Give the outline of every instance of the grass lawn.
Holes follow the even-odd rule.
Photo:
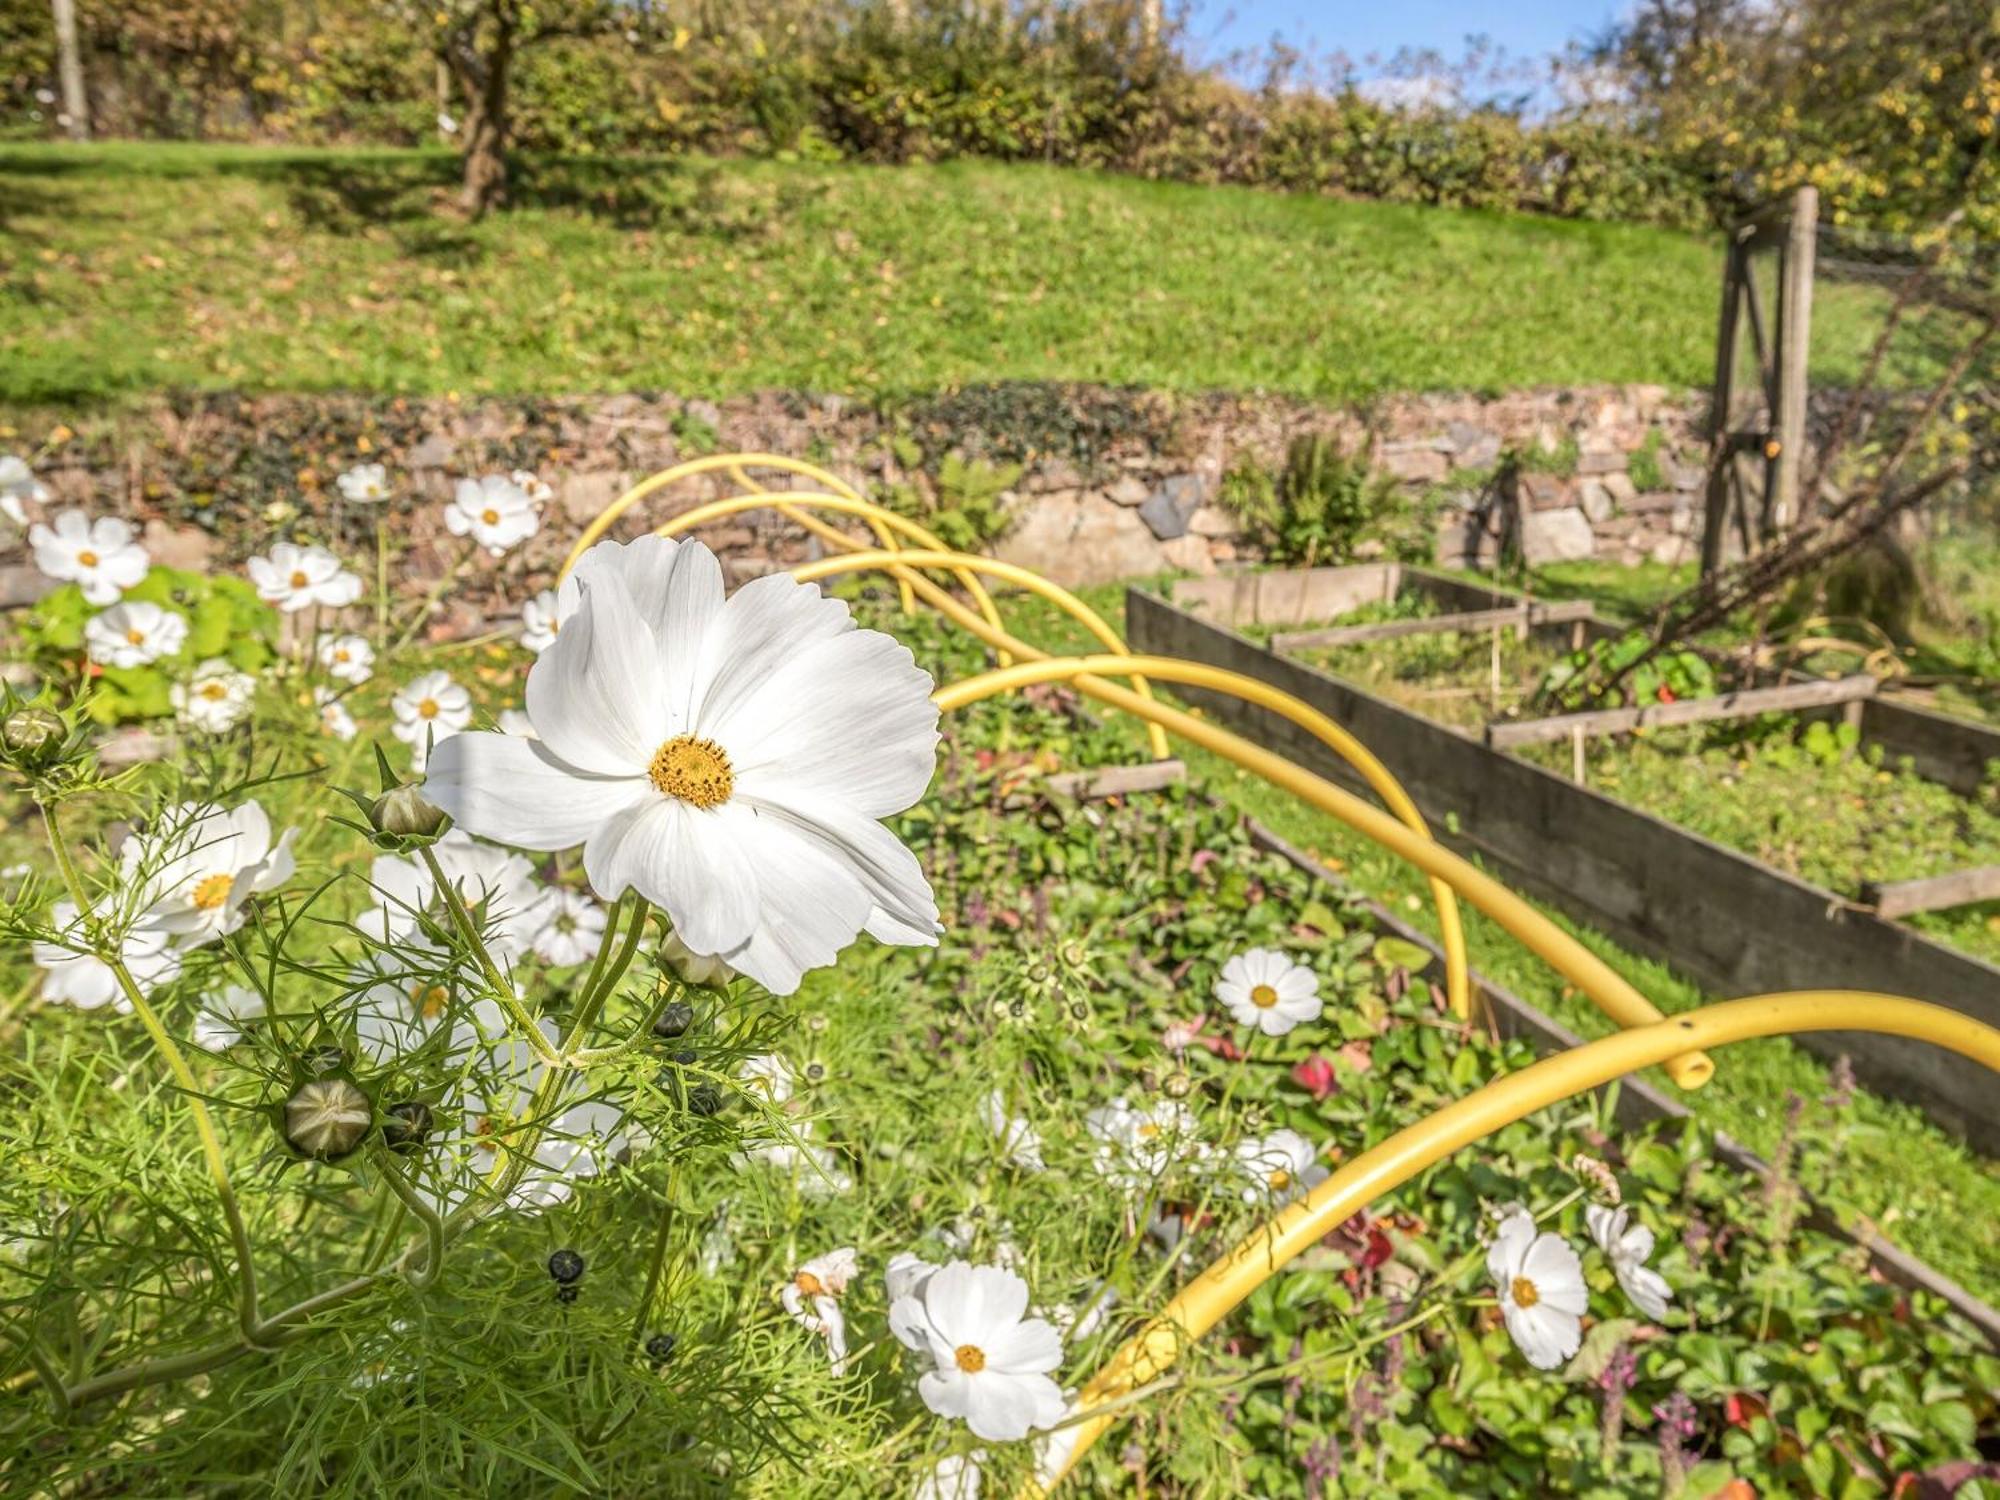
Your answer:
[[[656,388],[712,395],[776,386],[884,394],[990,380],[1063,378],[1184,390],[1261,389],[1336,400],[1402,390],[1635,381],[1697,386],[1710,376],[1718,258],[1714,242],[1659,230],[1144,182],[1071,171],[971,163],[893,169],[702,161],[528,162],[517,209],[476,225],[444,210],[456,162],[437,151],[322,152],[116,144],[0,147],[0,402],[75,403],[176,388],[554,393]]]

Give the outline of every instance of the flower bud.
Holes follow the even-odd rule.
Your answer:
[[[393,1104],[386,1110],[382,1128],[384,1142],[390,1150],[405,1154],[420,1150],[425,1143],[433,1126],[433,1117],[429,1106],[422,1101],[412,1100]]]
[[[0,747],[4,747],[7,759],[23,770],[40,770],[52,764],[64,753],[70,730],[61,717],[50,709],[38,706],[15,708],[0,721]]]
[[[695,954],[675,933],[669,932],[659,949],[659,961],[685,983],[712,988],[721,988],[734,977],[734,971],[720,958]]]
[[[664,1040],[672,1040],[683,1036],[694,1022],[694,1008],[685,1001],[673,1001],[663,1008],[653,1027],[654,1035]]]
[[[370,820],[378,832],[399,839],[430,839],[444,832],[450,821],[446,814],[422,795],[420,782],[393,787],[378,797],[370,808]]]
[[[338,1074],[304,1081],[283,1103],[280,1123],[285,1140],[296,1152],[310,1159],[331,1162],[349,1155],[360,1146],[374,1123],[374,1111],[368,1096],[352,1081]]]

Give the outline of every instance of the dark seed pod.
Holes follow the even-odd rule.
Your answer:
[[[827,1075],[827,1069],[823,1063],[812,1062],[805,1067],[803,1075],[806,1082],[811,1085],[816,1085],[824,1081]]]
[[[673,1333],[656,1333],[647,1339],[644,1348],[646,1355],[656,1366],[665,1364],[673,1353],[678,1341]]]
[[[321,1161],[336,1161],[350,1154],[362,1144],[374,1122],[374,1109],[367,1095],[352,1080],[338,1076],[311,1079],[301,1084],[285,1101],[280,1114],[285,1141],[302,1156]]]
[[[393,1151],[404,1153],[414,1152],[424,1145],[433,1126],[433,1117],[429,1106],[421,1101],[412,1100],[393,1104],[386,1109],[382,1129],[384,1143]]]
[[[684,1048],[671,1053],[671,1059],[674,1063],[684,1066],[691,1066],[697,1062],[699,1054],[693,1049]]]
[[[669,1003],[662,1011],[653,1026],[654,1035],[664,1040],[672,1040],[683,1036],[690,1028],[694,1019],[694,1010],[692,1005],[684,1001],[675,1001]]]
[[[561,1304],[566,1305],[573,1304],[580,1294],[580,1288],[573,1283],[559,1285],[556,1289],[555,1293],[557,1301]]]
[[[713,1117],[720,1112],[724,1101],[720,1092],[713,1084],[703,1083],[690,1090],[687,1097],[687,1109],[690,1114],[703,1118]]]
[[[584,1273],[585,1261],[579,1253],[569,1248],[562,1248],[552,1253],[547,1263],[548,1274],[559,1284],[567,1285],[576,1282]]]

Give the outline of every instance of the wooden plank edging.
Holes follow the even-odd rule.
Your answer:
[[[1575,734],[1596,735],[1753,716],[1764,712],[1785,711],[1847,703],[1872,698],[1880,687],[1879,680],[1864,673],[1836,679],[1823,679],[1637,707],[1594,710],[1527,720],[1493,722],[1486,727],[1484,743],[1494,749],[1569,739]]]
[[[2000,864],[1957,870],[1935,876],[1887,883],[1865,882],[1862,888],[1862,901],[1875,907],[1879,916],[1890,919],[1927,911],[1940,910],[1987,900],[2000,899]]]

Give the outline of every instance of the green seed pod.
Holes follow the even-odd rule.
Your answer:
[[[370,807],[370,820],[379,833],[410,846],[433,839],[448,829],[450,820],[446,814],[422,795],[421,782],[393,787],[380,795]]]
[[[349,1079],[337,1074],[309,1080],[299,1085],[281,1106],[281,1128],[284,1139],[295,1152],[309,1159],[331,1162],[349,1155],[361,1145],[375,1121],[372,1103],[360,1087]]]

